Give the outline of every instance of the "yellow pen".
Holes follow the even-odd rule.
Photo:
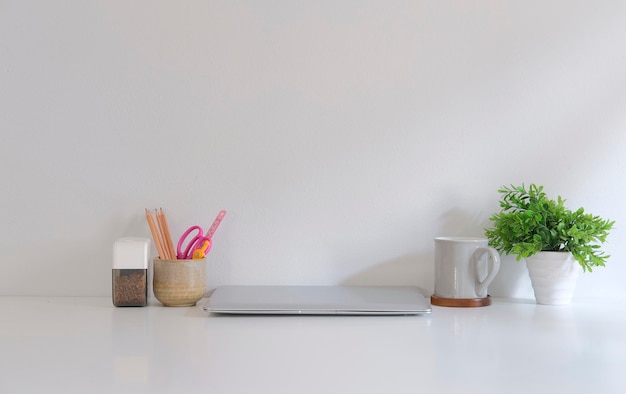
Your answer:
[[[211,241],[209,240],[205,240],[200,247],[194,250],[192,259],[200,259],[205,258],[211,245]]]

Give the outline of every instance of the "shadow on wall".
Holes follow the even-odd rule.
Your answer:
[[[516,261],[515,256],[505,255],[501,255],[501,267],[496,277],[489,287],[489,295],[496,297],[502,297],[528,299],[534,299],[534,295],[525,262],[524,260]]]
[[[379,285],[400,286],[417,286],[427,297],[434,293],[434,241],[432,241],[426,253],[409,254],[370,267],[342,281],[341,285],[366,285],[375,286]],[[502,297],[528,299],[534,298],[526,266],[524,261],[516,261],[514,256],[501,256],[501,267],[495,279],[489,287],[489,294],[494,297]],[[488,224],[477,215],[471,215],[456,208],[447,212],[441,216],[442,224],[437,236],[463,236],[484,237],[484,229]]]
[[[426,252],[409,254],[370,267],[348,278],[340,284],[345,285],[368,285],[375,286],[379,285],[400,286],[417,286],[427,298],[434,293],[434,241],[432,235],[430,239],[424,240]],[[436,236],[481,236],[483,224],[477,215],[471,215],[459,209],[451,209],[440,216]]]
[[[342,285],[363,286],[417,286],[427,298],[434,292],[434,253],[416,254],[403,256],[399,258],[373,266],[348,278],[341,282]],[[532,288],[526,266],[524,261],[516,261],[514,256],[501,256],[501,268],[493,282],[489,287],[489,294],[494,297],[502,297],[522,299],[534,299]]]
[[[406,255],[371,267],[346,279],[341,283],[342,285],[363,286],[380,286],[384,285],[393,286],[416,286],[422,291],[425,296],[430,296],[434,288],[434,274],[433,253],[427,254],[416,254]]]

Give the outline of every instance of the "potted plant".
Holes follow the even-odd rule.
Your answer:
[[[556,200],[548,198],[542,187],[532,184],[527,188],[522,184],[521,186],[503,186],[497,191],[501,194],[500,211],[491,216],[492,228],[484,229],[490,245],[502,253],[517,255],[517,261],[525,258],[537,303],[556,305],[570,303],[578,274],[581,270],[591,272],[594,267],[604,266],[609,256],[600,250],[615,222],[584,212],[583,207],[573,212],[564,206],[565,200],[559,196]]]

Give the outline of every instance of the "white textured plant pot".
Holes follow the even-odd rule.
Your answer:
[[[578,262],[574,259],[571,253],[567,252],[549,252],[540,252],[530,257],[526,258],[526,262],[537,303],[548,305],[570,305],[578,276],[582,269]]]

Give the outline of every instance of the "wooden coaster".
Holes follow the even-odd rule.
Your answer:
[[[458,299],[438,297],[432,294],[431,299],[431,303],[432,305],[448,307],[482,307],[491,305],[491,300],[489,296],[483,298],[463,299]]]

